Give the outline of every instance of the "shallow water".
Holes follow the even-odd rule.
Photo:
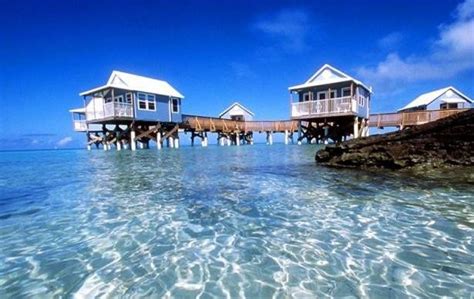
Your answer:
[[[313,164],[315,146],[256,146],[193,148],[113,152],[83,151],[0,152],[0,298],[71,296],[102,296],[199,298],[306,298],[343,297],[400,298],[409,296],[430,298],[442,296],[469,297],[474,293],[474,174],[472,169],[414,174],[327,169]]]

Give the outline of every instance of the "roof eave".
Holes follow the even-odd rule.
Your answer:
[[[101,86],[82,92],[78,94],[81,96],[86,96],[101,90],[102,90],[110,87],[112,87],[107,84],[105,85]]]
[[[347,82],[354,82],[355,84],[363,87],[372,94],[373,94],[373,92],[371,88],[370,88],[360,81],[352,78],[347,78],[347,80],[343,80],[331,82],[330,83],[318,84],[314,84],[306,83],[293,86],[289,87],[288,90],[291,91],[295,91],[300,90],[305,88],[309,88],[313,87],[322,86],[340,83]]]

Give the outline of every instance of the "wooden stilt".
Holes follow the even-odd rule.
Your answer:
[[[354,120],[353,129],[353,137],[354,139],[359,137],[359,123],[357,115]]]
[[[162,136],[161,131],[159,131],[155,134],[157,134],[156,137],[157,148],[159,151],[162,147]]]
[[[178,136],[176,136],[176,138],[174,140],[174,148],[178,149],[180,145]]]
[[[134,128],[132,128],[130,132],[130,147],[132,151],[136,151],[136,139],[135,141],[136,134]]]
[[[273,141],[272,132],[268,131],[267,134],[267,143],[268,145],[272,145],[273,143]]]

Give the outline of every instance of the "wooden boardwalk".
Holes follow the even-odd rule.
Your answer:
[[[284,131],[293,132],[298,131],[298,121],[294,120],[286,120],[282,121],[278,120],[274,121],[240,121],[210,117],[191,115],[183,115],[183,123],[182,128],[186,130],[194,130],[197,132],[221,132],[225,133],[238,132],[286,132]]]
[[[372,127],[382,128],[387,127],[395,127],[402,128],[419,125],[438,120],[451,115],[468,110],[466,109],[455,109],[451,110],[443,110],[421,111],[411,112],[387,113],[371,114],[369,118],[369,126]]]

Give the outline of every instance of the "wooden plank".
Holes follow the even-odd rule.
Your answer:
[[[173,134],[179,129],[179,125],[175,125],[172,130],[171,130],[165,134],[162,138],[164,140],[165,140]]]

